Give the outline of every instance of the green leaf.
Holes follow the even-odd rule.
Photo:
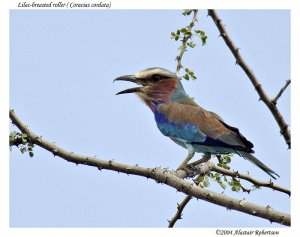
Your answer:
[[[34,153],[33,152],[29,152],[29,156],[32,157],[34,156]]]
[[[186,80],[189,80],[190,79],[188,74],[186,74],[182,77]]]
[[[181,32],[184,34],[188,31],[187,30],[186,28],[181,28],[180,31]]]
[[[192,35],[193,34],[189,31],[188,31],[184,34],[188,37],[191,37]]]
[[[208,187],[210,184],[208,180],[207,180],[203,181],[203,183],[204,187]]]
[[[21,135],[22,138],[27,138],[27,134],[23,133]]]
[[[26,152],[27,151],[26,147],[21,147],[20,150],[22,154]]]
[[[218,182],[223,189],[225,190],[226,189],[226,185],[222,182]]]
[[[202,46],[205,45],[206,45],[207,37],[205,33],[205,31],[199,30],[194,30],[194,31],[199,38],[200,38],[202,42]]]
[[[189,47],[193,48],[197,45],[191,41],[192,42],[188,42],[187,44]]]
[[[189,10],[184,10],[182,14],[185,15],[183,16],[190,15],[192,12],[192,10],[188,9]]]
[[[201,37],[202,42],[202,46],[206,45],[207,36],[202,36],[204,37]]]
[[[17,136],[18,132],[14,131],[10,133],[10,137],[12,138],[15,138]]]

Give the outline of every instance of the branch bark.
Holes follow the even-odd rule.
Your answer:
[[[278,100],[282,94],[284,92],[291,82],[291,80],[287,80],[285,84],[280,90],[276,96],[272,99],[272,103],[276,105]]]
[[[254,73],[246,63],[242,57],[238,49],[227,32],[221,20],[217,14],[216,11],[211,9],[212,10],[208,10],[208,15],[212,18],[218,29],[220,33],[220,35],[223,39],[228,47],[230,49],[236,60],[236,64],[240,65],[250,80],[258,94],[260,99],[264,102],[271,112],[277,123],[280,128],[280,133],[282,134],[289,149],[291,148],[291,136],[289,131],[288,126],[283,117],[279,111],[275,103],[272,103],[272,101],[267,95],[263,89],[262,86],[256,77]]]
[[[127,174],[137,175],[155,180],[156,182],[165,184],[179,191],[196,198],[225,207],[225,208],[235,210],[266,219],[272,222],[276,222],[285,225],[290,226],[291,220],[290,215],[273,209],[269,206],[266,207],[257,205],[256,204],[232,198],[225,195],[201,188],[196,185],[176,176],[175,173],[167,169],[159,168],[148,168],[137,166],[139,165],[132,166],[125,164],[118,163],[113,160],[104,160],[93,157],[80,155],[70,152],[68,152],[56,145],[44,139],[33,132],[17,117],[13,110],[9,110],[9,115],[12,122],[14,124],[19,128],[21,132],[27,134],[29,140],[33,143],[47,150],[57,156],[65,160],[76,164],[80,164],[95,167],[100,170],[103,169],[110,170]]]
[[[182,219],[182,214],[183,210],[185,207],[189,202],[192,198],[192,196],[191,195],[187,195],[180,204],[177,204],[177,210],[174,216],[170,221],[169,219],[169,223],[168,228],[173,228],[176,222],[180,219]]]

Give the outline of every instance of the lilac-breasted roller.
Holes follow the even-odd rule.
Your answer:
[[[187,164],[196,152],[204,153],[205,157],[209,158],[211,154],[225,154],[234,153],[248,160],[260,168],[273,178],[276,179],[273,175],[280,176],[256,158],[250,153],[254,153],[253,144],[244,137],[237,128],[231,126],[224,122],[222,118],[215,113],[208,111],[201,107],[192,99],[187,95],[178,77],[172,72],[163,68],[154,67],[143,70],[135,75],[129,75],[118,77],[113,81],[128,81],[136,83],[141,86],[124,90],[116,94],[134,93],[150,108],[153,113],[158,128],[162,134],[168,137],[174,142],[188,150],[188,155],[178,169],[187,169]]]

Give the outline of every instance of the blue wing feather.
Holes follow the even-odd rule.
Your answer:
[[[215,139],[211,137],[204,134],[197,126],[190,123],[181,123],[171,122],[166,114],[160,113],[156,110],[154,112],[156,122],[159,129],[163,135],[180,140],[182,142],[197,145],[213,147],[228,148],[237,150],[244,151],[244,147],[232,145],[226,143],[220,139]]]
[[[186,123],[180,123],[170,122],[166,114],[162,114],[156,111],[154,113],[156,122],[159,129],[164,135],[170,137],[179,139],[188,143],[195,142],[204,142],[206,139],[206,135],[201,132],[198,128],[198,127],[192,124]]]

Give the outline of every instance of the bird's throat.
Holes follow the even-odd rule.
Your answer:
[[[170,102],[173,94],[175,90],[176,90],[178,86],[177,81],[176,79],[167,79],[169,80],[162,81],[149,86],[145,87],[138,93],[137,94],[142,101],[154,112],[155,109],[159,104],[166,103]]]

